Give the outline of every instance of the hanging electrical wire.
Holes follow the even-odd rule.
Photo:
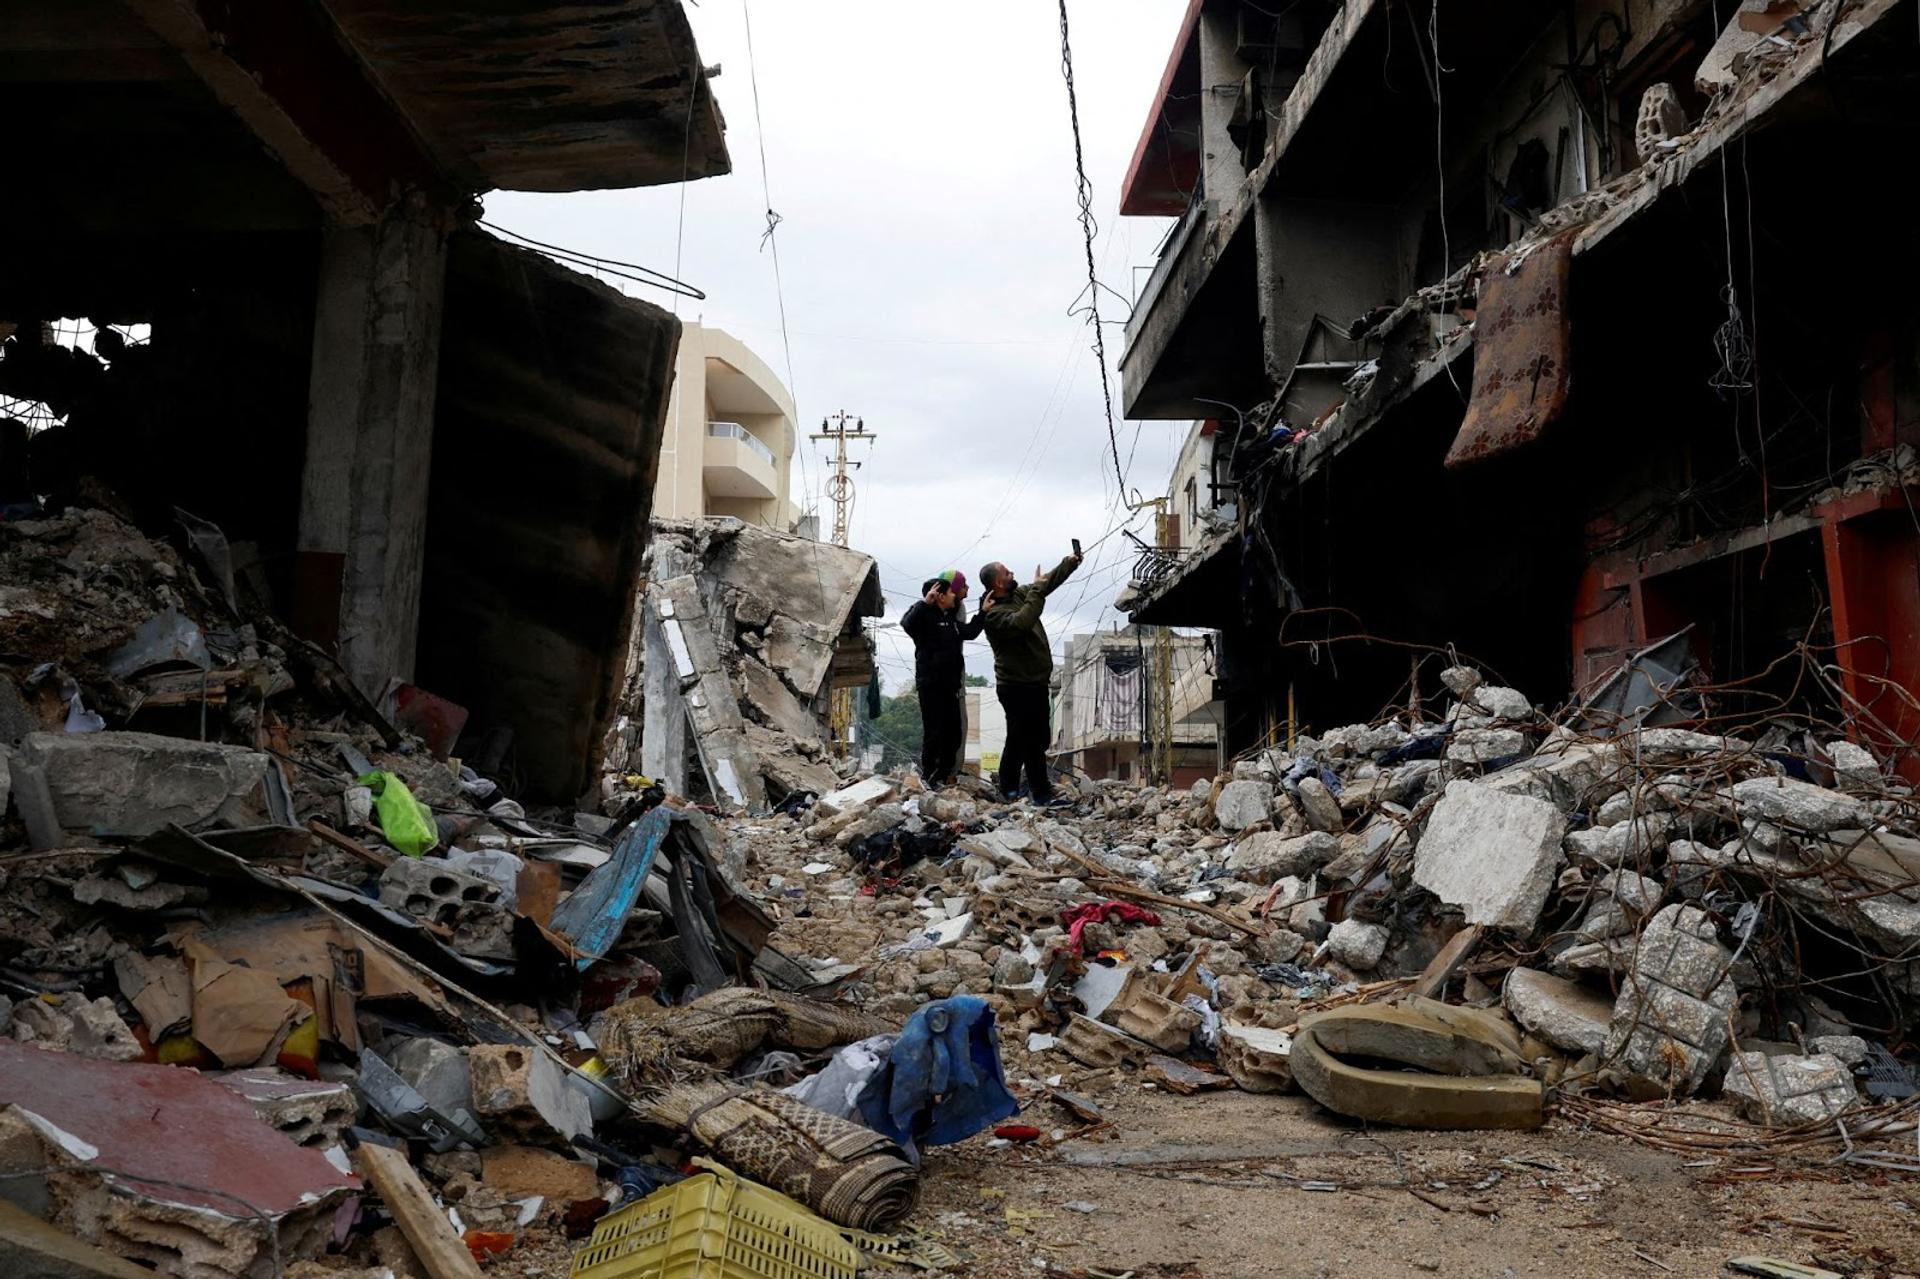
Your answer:
[[[482,219],[477,224],[500,235],[537,249],[555,260],[616,276],[695,300],[704,300],[708,297],[704,292],[672,276],[641,265],[591,254],[540,241]]]
[[[1113,465],[1120,492],[1126,492],[1126,479],[1120,458],[1099,304],[1101,286],[1098,280],[1094,245],[1098,233],[1092,208],[1093,190],[1086,172],[1073,68],[1067,1],[1059,0],[1062,70],[1067,92],[1076,166],[1079,219],[1082,228],[1088,280],[1086,309],[1092,333],[1092,344],[1098,365]]]
[[[750,12],[748,0],[741,3],[748,61],[751,96],[753,104],[757,147],[762,177],[763,201],[766,226],[761,238],[761,249],[770,251],[789,396],[794,403],[796,422],[800,417],[798,391],[796,384],[776,231],[783,219],[772,207],[770,184]],[[803,489],[807,492],[809,505],[813,505],[815,500],[807,462],[807,451],[798,449],[802,472]]]

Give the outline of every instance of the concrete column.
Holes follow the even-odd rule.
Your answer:
[[[1268,378],[1277,386],[1285,383],[1320,314],[1343,324],[1378,305],[1398,303],[1406,292],[1400,270],[1395,212],[1386,206],[1295,198],[1262,198],[1255,206],[1256,227],[1257,289]],[[1329,375],[1318,388],[1296,384],[1289,416],[1297,422],[1308,421],[1340,396],[1341,375]],[[1353,354],[1334,341],[1335,359]]]
[[[1209,214],[1228,204],[1247,176],[1238,146],[1226,129],[1238,102],[1237,92],[1250,68],[1237,55],[1236,5],[1208,5],[1198,18],[1201,95],[1201,123],[1200,134],[1202,183]]]
[[[323,236],[310,383],[308,430],[302,489],[294,621],[301,634],[337,649],[347,670],[367,695],[377,697],[390,677],[411,679],[417,640],[446,255],[445,232],[405,216],[390,216],[372,227],[330,227]]]

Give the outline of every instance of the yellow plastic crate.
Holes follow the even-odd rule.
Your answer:
[[[855,1279],[862,1253],[829,1222],[784,1195],[719,1169],[688,1177],[598,1221],[587,1246],[574,1256],[571,1279]]]

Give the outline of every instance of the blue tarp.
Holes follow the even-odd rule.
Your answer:
[[[918,1144],[937,1145],[960,1141],[1018,1112],[1019,1104],[1006,1088],[992,1009],[979,997],[962,995],[924,1005],[912,1017],[894,1045],[885,1064],[876,1072],[858,1101],[865,1125],[895,1140],[918,1166]]]
[[[568,942],[578,954],[576,965],[583,970],[604,957],[618,939],[637,902],[676,817],[676,811],[663,805],[652,809],[621,834],[608,861],[592,871],[554,913],[547,930]]]

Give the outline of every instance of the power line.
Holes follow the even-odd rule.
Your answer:
[[[741,0],[756,132],[756,141],[762,175],[763,201],[767,223],[762,238],[762,248],[769,248],[776,291],[776,300],[786,368],[788,393],[794,404],[796,428],[801,419],[797,385],[795,378],[776,231],[781,219],[772,207],[763,121],[757,79],[757,70],[751,24],[749,0]],[[803,486],[812,500],[812,487],[804,449],[795,449],[800,455]]]
[[[1095,257],[1096,224],[1092,209],[1093,191],[1086,172],[1077,103],[1077,96],[1072,63],[1067,0],[1059,0],[1062,70],[1067,91],[1075,157],[1077,192],[1089,284],[1087,307],[1094,351],[1099,368],[1106,423],[1117,481],[1124,495],[1126,480],[1120,459],[1099,305],[1100,288]]]
[[[674,277],[639,264],[599,256],[539,241],[482,219],[477,223],[498,234],[540,250],[547,255],[570,265],[582,266],[695,300],[705,300],[707,296],[704,292]],[[644,275],[634,275],[629,272],[640,272]]]

